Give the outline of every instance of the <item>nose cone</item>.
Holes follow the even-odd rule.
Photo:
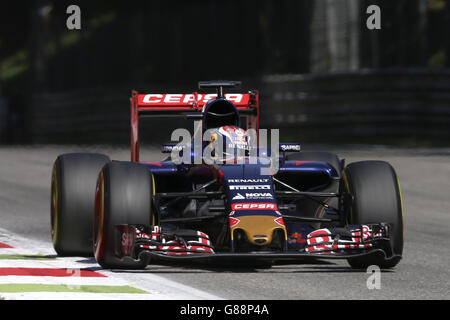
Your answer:
[[[285,235],[285,239],[287,239],[287,232],[281,217],[278,216],[276,217],[269,215],[249,215],[239,217],[239,223],[234,223],[231,227],[231,234],[233,240],[234,231],[238,229],[242,230],[245,234],[247,238],[250,243],[259,246],[265,246],[271,244],[273,237],[274,233],[277,229],[281,229]]]

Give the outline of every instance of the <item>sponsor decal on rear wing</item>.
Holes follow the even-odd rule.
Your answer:
[[[178,107],[201,107],[205,105],[208,101],[217,97],[217,94],[192,94],[138,94],[138,106],[147,107]],[[228,94],[225,94],[225,98],[230,101],[238,107],[241,106],[249,106],[251,98],[250,94],[236,93],[232,93]]]
[[[165,94],[159,93],[143,94],[133,90],[130,97],[131,115],[131,161],[139,162],[139,116],[154,117],[162,117],[183,116],[189,119],[199,120],[202,115],[203,109],[208,101],[217,97],[217,94],[205,94],[196,92],[188,94]],[[244,93],[228,93],[223,96],[234,104],[239,111],[240,116],[246,117],[247,130],[254,129],[258,132],[259,128],[259,92],[255,90]]]

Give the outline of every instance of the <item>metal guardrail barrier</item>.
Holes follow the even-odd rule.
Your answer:
[[[448,145],[450,140],[450,70],[416,69],[396,69],[392,70],[371,70],[347,73],[292,75],[270,75],[258,80],[252,80],[252,85],[261,90],[261,128],[279,128],[282,138],[313,142],[372,143],[395,144],[410,143]],[[129,144],[129,89],[87,89],[64,93],[38,94],[34,96],[32,112],[28,114],[32,139],[36,143],[110,143]],[[167,142],[170,138],[168,127],[184,127],[189,124],[183,120],[176,122],[170,119],[170,123],[154,122],[142,127],[144,135]],[[175,92],[174,88],[168,88],[164,91]]]
[[[416,69],[393,69],[395,70],[363,71],[348,73],[297,75],[276,75],[264,77],[264,96],[262,100],[261,113],[262,119],[273,119],[267,125],[276,128],[283,128],[292,135],[296,134],[310,141],[318,140],[331,142],[338,141],[363,143],[368,142],[387,143],[411,143],[446,144],[450,137],[450,70]]]

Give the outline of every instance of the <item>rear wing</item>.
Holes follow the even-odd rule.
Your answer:
[[[217,97],[217,94],[205,94],[196,92],[189,94],[142,94],[133,90],[130,97],[131,113],[131,161],[139,162],[139,117],[188,117],[197,118],[201,117],[205,106],[208,101]],[[224,94],[224,97],[235,105],[239,112],[240,116],[246,117],[246,121],[247,129],[255,129],[258,135],[259,125],[259,91],[250,91],[246,93],[230,93]]]

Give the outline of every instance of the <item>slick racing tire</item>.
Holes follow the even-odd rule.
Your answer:
[[[390,248],[384,248],[388,259],[384,257],[364,257],[348,259],[350,266],[356,269],[365,269],[371,265],[377,265],[381,268],[392,268],[400,261],[403,249],[403,213],[401,191],[397,176],[395,171],[389,163],[382,161],[362,161],[349,164],[344,171],[343,178],[345,190],[353,196],[353,201],[347,213],[348,223],[357,225],[384,222],[389,224]]]
[[[109,157],[101,154],[91,153],[71,153],[58,156],[53,166],[51,184],[51,235],[54,248],[57,254],[61,256],[92,256],[93,252],[93,226],[94,200],[97,176],[102,167],[110,161]]]
[[[136,163],[128,162],[111,162],[103,167],[98,177],[96,193],[96,199],[94,225],[94,253],[97,261],[104,269],[140,269],[145,267],[147,263],[143,261],[136,261],[132,259],[121,259],[117,257],[115,253],[116,249],[117,236],[116,225],[142,225],[151,226],[155,224],[155,216],[152,205],[153,185],[153,176],[147,167]]]
[[[301,161],[313,161],[326,162],[333,167],[336,171],[339,177],[341,176],[341,166],[340,161],[337,155],[329,152],[319,152],[321,151],[313,152],[303,151],[298,153],[288,154],[285,159],[290,161],[294,160]]]

